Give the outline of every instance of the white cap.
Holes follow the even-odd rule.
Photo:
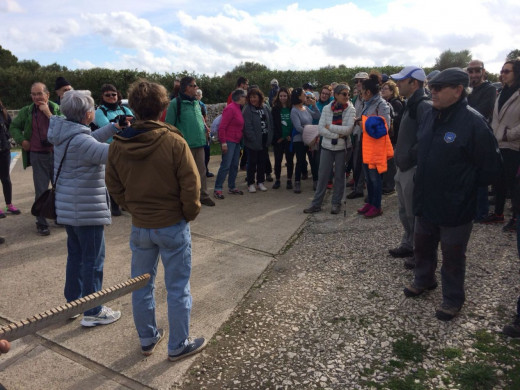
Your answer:
[[[397,74],[393,74],[389,77],[397,81],[402,80],[407,78],[411,78],[415,79],[419,81],[423,81],[426,79],[426,75],[423,69],[419,67],[415,66],[408,66],[404,68]]]

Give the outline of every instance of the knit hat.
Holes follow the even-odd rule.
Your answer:
[[[57,78],[55,84],[55,91],[56,91],[65,86],[69,86],[71,85],[65,78],[60,76],[60,77]]]

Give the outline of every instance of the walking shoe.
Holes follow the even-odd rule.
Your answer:
[[[426,291],[430,291],[435,289],[439,286],[438,285],[437,281],[435,281],[428,287],[424,288],[420,288],[416,286],[414,282],[405,285],[403,292],[406,297],[417,297],[419,296]]]
[[[206,173],[206,177],[209,178],[214,177],[214,173],[207,171]]]
[[[17,215],[21,214],[21,211],[17,208],[11,204],[9,204],[8,206],[7,204],[6,210],[5,208],[6,213],[10,214]]]
[[[520,336],[520,316],[517,316],[517,317],[513,323],[509,325],[504,326],[502,333],[510,337],[515,338],[519,338]]]
[[[319,212],[321,211],[321,207],[319,206],[311,205],[310,207],[303,210],[304,213],[309,213],[307,214]]]
[[[294,189],[294,193],[299,193],[297,194],[301,193],[301,185],[299,181],[296,181],[295,184]]]
[[[341,205],[339,204],[333,204],[331,208],[331,212],[329,213],[334,214],[339,214],[341,210]]]
[[[331,189],[333,188],[333,182],[331,181],[330,180],[327,184],[326,188],[330,190]]]
[[[256,193],[256,191],[257,193],[256,188],[254,184],[252,184],[248,186],[248,192],[252,193]]]
[[[274,180],[272,176],[272,174],[267,174],[266,177],[266,181],[269,182],[273,182]]]
[[[453,319],[453,318],[457,316],[461,309],[460,307],[455,307],[442,303],[441,305],[436,311],[435,315],[438,320],[445,321],[449,321]]]
[[[500,223],[504,222],[504,216],[503,214],[499,214],[491,213],[486,217],[481,220],[481,223],[486,224],[496,223]]]
[[[154,343],[151,344],[147,346],[142,346],[141,349],[143,355],[146,356],[150,356],[154,351],[157,345],[163,340],[164,336],[164,330],[162,329],[157,329],[159,335],[159,339]]]
[[[353,199],[362,197],[365,195],[361,192],[353,191],[345,197],[348,199]]]
[[[190,340],[188,345],[178,354],[174,355],[168,355],[168,360],[174,362],[172,361],[177,361],[189,356],[197,353],[201,351],[206,347],[207,343],[205,338],[197,338],[193,340]]]
[[[41,236],[46,236],[50,235],[50,232],[48,226],[37,223],[37,233]]]
[[[293,189],[292,181],[291,180],[287,180],[286,189],[290,190]]]
[[[517,228],[517,222],[515,218],[511,218],[508,222],[503,228],[503,231],[506,232],[516,232]]]
[[[412,256],[405,259],[404,263],[404,267],[407,269],[411,270],[415,268],[416,263],[415,261],[415,257]]]
[[[81,321],[81,325],[85,327],[93,327],[99,325],[104,325],[112,323],[120,319],[121,315],[121,311],[114,311],[110,308],[103,305],[101,311],[95,316],[84,316]]]
[[[373,206],[372,206],[370,210],[367,211],[364,215],[364,217],[368,219],[377,217],[382,215],[383,214],[383,210],[381,208],[377,208]]]
[[[200,201],[202,205],[205,205],[211,207],[215,206],[215,202],[211,199],[208,197],[209,198],[201,199]]]
[[[280,180],[276,180],[272,187],[273,189],[277,189],[280,188],[281,182],[280,184]]]
[[[265,183],[260,183],[259,182],[258,187],[259,190],[264,192],[268,190],[267,189],[264,184]]]
[[[372,207],[373,206],[368,203],[364,203],[366,204],[361,208],[357,210],[357,213],[360,214],[364,214],[368,212]]]
[[[214,197],[217,199],[223,199],[225,198],[223,194],[222,190],[215,190],[214,193]]]
[[[392,257],[397,258],[403,258],[413,256],[413,250],[411,249],[406,248],[402,246],[400,246],[389,250],[389,253]]]
[[[7,215],[3,212],[4,211],[0,209],[0,219],[7,217],[5,216]]]
[[[244,194],[243,191],[239,190],[236,188],[232,189],[229,189],[228,192],[229,194],[236,195],[242,195]]]

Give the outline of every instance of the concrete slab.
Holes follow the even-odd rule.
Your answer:
[[[281,189],[247,194],[244,172],[240,172],[237,181],[238,187],[246,193],[242,196],[228,194],[224,200],[216,200],[217,207],[203,207],[200,216],[191,224],[193,243],[193,266],[191,284],[193,299],[191,335],[211,338],[261,274],[307,217],[301,210],[310,203],[312,195],[311,180],[303,182],[303,193],[299,195],[285,189],[284,176]],[[173,364],[166,360],[167,343],[162,343],[151,357],[142,357],[133,321],[130,295],[110,302],[109,306],[122,312],[121,320],[109,326],[90,329],[81,328],[79,321],[69,321],[15,342],[11,353],[0,357],[0,382],[9,388],[28,388],[30,384],[39,383],[36,387],[57,388],[143,388],[166,389],[181,379],[195,357]],[[31,169],[23,171],[20,160],[14,167],[11,176],[14,194],[13,201],[22,211],[21,215],[8,217],[0,221],[0,234],[7,240],[0,248],[0,320],[7,321],[19,320],[63,303],[63,291],[67,251],[65,229],[51,226],[51,236],[41,237],[36,234],[35,222],[29,211],[34,198]],[[112,225],[106,227],[106,259],[104,271],[104,288],[129,278],[131,254],[128,243],[131,221],[130,215],[124,212],[122,217],[114,218]],[[163,268],[159,267],[156,292],[158,324],[167,330],[166,297],[163,280]],[[216,174],[221,157],[212,156],[210,167]],[[208,187],[212,192],[215,178],[208,180]]]

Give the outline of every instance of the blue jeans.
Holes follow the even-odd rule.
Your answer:
[[[235,181],[238,173],[238,169],[240,154],[240,144],[232,142],[227,142],[228,150],[226,154],[222,154],[222,159],[215,183],[215,191],[222,191],[223,185],[227,175],[229,174],[228,179],[228,189],[235,189],[236,187]]]
[[[65,298],[69,302],[80,298],[101,290],[103,278],[103,270],[105,255],[104,225],[88,226],[76,226],[66,225],[68,255],[66,269],[66,279],[64,291]],[[102,306],[98,306],[83,313],[88,316],[96,316],[100,311]]]
[[[165,285],[167,293],[169,332],[168,354],[179,354],[188,343],[190,317],[192,304],[189,281],[191,272],[191,242],[190,225],[183,219],[180,223],[168,227],[154,229],[132,226],[130,241],[130,247],[132,251],[131,274],[133,278],[146,273],[152,275],[148,285],[132,293],[133,315],[134,321],[142,346],[147,346],[158,341],[159,337],[156,321],[154,292],[158,261],[160,254],[165,271]]]
[[[373,206],[379,209],[381,208],[382,188],[382,181],[381,174],[375,169],[369,169],[367,164],[363,164],[363,168],[366,180],[368,196],[368,203]]]

